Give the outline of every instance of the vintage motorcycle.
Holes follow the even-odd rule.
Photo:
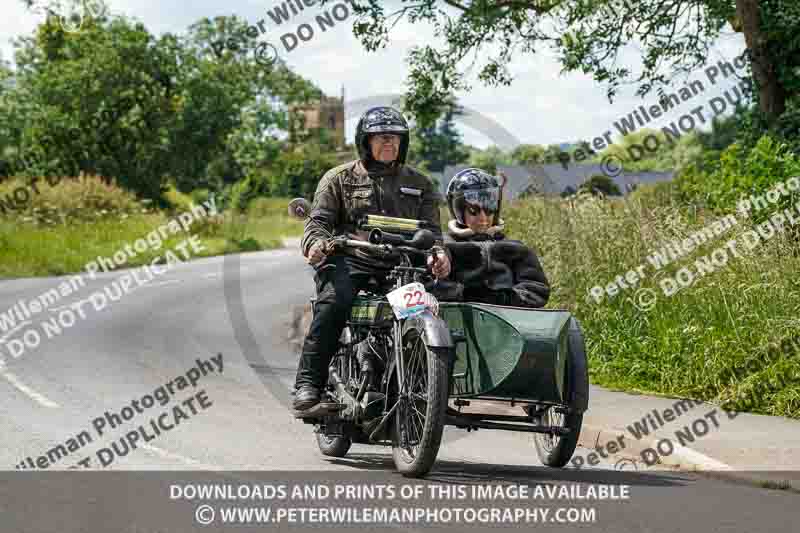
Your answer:
[[[314,425],[319,448],[325,456],[344,457],[353,443],[391,446],[396,469],[407,477],[422,477],[430,471],[438,453],[445,424],[469,430],[489,429],[531,432],[540,460],[547,466],[562,467],[570,460],[578,441],[584,412],[588,407],[588,370],[581,328],[568,311],[518,308],[477,303],[440,302],[424,288],[433,279],[426,268],[414,266],[413,256],[427,257],[435,239],[422,221],[368,215],[362,220],[361,229],[369,231],[369,242],[329,234],[328,251],[359,248],[397,259],[397,266],[386,276],[392,287],[375,285],[356,296],[348,322],[329,367],[329,379],[323,401],[312,409],[294,414],[306,423]],[[521,407],[524,415],[461,412],[473,399],[500,402]],[[301,198],[290,202],[289,213],[304,220],[311,211],[307,201]]]

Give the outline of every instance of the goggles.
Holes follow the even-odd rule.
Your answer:
[[[401,138],[399,135],[392,133],[384,133],[382,134],[370,134],[369,138],[370,141],[377,140],[383,144],[401,144]]]
[[[488,188],[490,189],[472,190],[463,191],[463,196],[465,204],[465,208],[472,216],[477,215],[481,209],[489,215],[496,213],[499,207],[500,193],[500,188]]]
[[[363,130],[366,133],[388,133],[403,134],[408,132],[407,128],[399,124],[383,123],[385,124],[376,124],[369,126],[365,126]]]

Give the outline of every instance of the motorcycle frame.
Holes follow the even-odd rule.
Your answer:
[[[384,395],[384,405],[383,412],[375,426],[369,430],[368,439],[368,444],[381,444],[376,439],[382,431],[404,399],[404,387],[406,379],[405,373],[406,367],[403,355],[403,337],[405,324],[408,319],[399,319],[393,316],[391,336],[393,343],[392,358],[387,360],[381,381],[381,391]],[[408,253],[400,251],[401,263],[393,269],[387,277],[395,279],[394,290],[412,282],[420,281],[423,274],[427,274],[427,269],[412,266]],[[323,417],[322,422],[314,422],[324,426],[351,423],[362,429],[366,427],[358,420],[352,421],[343,419],[337,415]],[[367,325],[355,324],[348,322],[346,326],[354,334],[357,330],[366,331],[385,331],[386,326]],[[389,407],[389,393],[391,385],[391,373],[396,376],[398,396],[393,405]],[[348,352],[347,356],[348,374],[352,375],[353,352]],[[358,403],[358,399],[348,392],[351,401]],[[375,294],[385,298],[385,294],[375,293]],[[401,446],[406,444],[401,442]]]

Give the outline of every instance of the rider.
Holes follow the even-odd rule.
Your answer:
[[[441,196],[430,179],[405,163],[409,145],[409,127],[402,114],[392,107],[376,107],[365,111],[357,125],[355,142],[360,159],[333,168],[322,177],[316,190],[311,213],[306,223],[301,246],[303,254],[316,271],[315,277],[317,296],[312,322],[304,342],[296,378],[293,408],[299,411],[308,409],[320,402],[320,394],[327,380],[328,366],[350,313],[354,296],[372,278],[383,279],[396,264],[363,250],[348,249],[328,256],[324,244],[331,234],[344,234],[356,239],[366,240],[366,233],[356,230],[357,219],[366,214],[428,221],[439,245],[441,238],[439,207]],[[444,278],[450,273],[450,260],[442,247],[435,249],[436,260],[429,256],[428,263],[437,278]]]
[[[433,292],[443,300],[468,301],[522,307],[543,307],[549,299],[550,287],[536,254],[533,250],[520,241],[506,239],[503,233],[504,223],[500,216],[502,197],[502,186],[498,178],[480,169],[468,168],[455,174],[448,185],[447,200],[451,216],[444,242],[455,266],[449,280],[441,280]]]

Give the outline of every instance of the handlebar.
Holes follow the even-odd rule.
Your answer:
[[[408,255],[420,255],[424,257],[432,254],[433,262],[430,268],[435,268],[438,257],[432,250],[436,239],[430,230],[418,230],[412,239],[407,239],[400,235],[383,232],[375,228],[370,234],[368,241],[349,239],[344,235],[330,238],[326,241],[324,254],[328,255],[339,249],[346,248],[376,251],[383,256],[389,256],[396,252]],[[394,270],[400,275],[416,275],[431,276],[427,268],[414,267],[407,257]]]
[[[350,239],[343,235],[329,238],[326,242],[324,252],[327,256],[339,249],[346,248],[368,250],[375,252],[385,257],[397,252],[408,255],[414,255],[426,257],[430,255],[434,258],[434,266],[439,258],[431,249],[435,243],[435,238],[430,230],[418,230],[410,240],[401,235],[384,232],[378,229],[373,229],[369,236],[369,241]],[[428,271],[424,267],[421,271]]]
[[[343,238],[345,237],[335,237],[329,241],[334,248],[356,248],[372,250],[383,254],[388,255],[395,251],[406,253],[421,255],[426,255],[431,253],[430,249],[426,250],[422,250],[412,246],[384,243],[378,244],[365,241]]]

